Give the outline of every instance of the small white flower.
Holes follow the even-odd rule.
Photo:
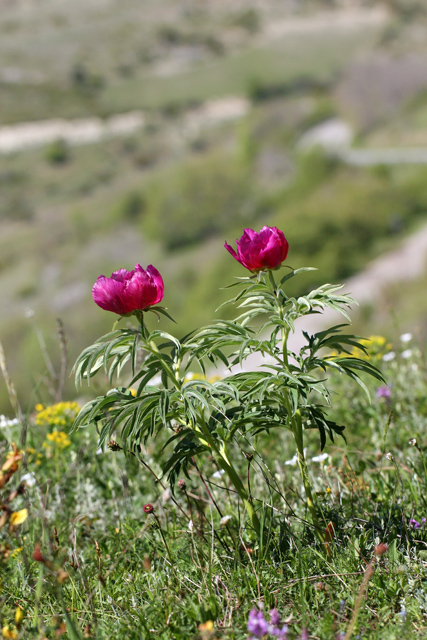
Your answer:
[[[220,520],[220,525],[222,526],[227,524],[232,518],[232,516],[230,515],[224,515]]]
[[[21,477],[21,483],[23,482],[29,487],[33,487],[36,483],[36,479],[33,473],[30,472],[25,474]]]
[[[418,371],[418,365],[416,363],[412,363],[411,365],[411,369],[414,371]]]
[[[33,309],[29,308],[25,311],[25,317],[29,319],[33,317],[35,314]]]
[[[284,462],[285,466],[296,466],[298,462],[298,454],[295,454],[291,459]]]
[[[408,350],[403,351],[401,355],[402,358],[406,359],[410,358],[412,354],[412,350],[410,349],[406,349]]]
[[[394,359],[396,356],[395,352],[393,351],[391,351],[387,353],[382,357],[383,361],[388,362],[394,360]]]
[[[283,463],[287,466],[296,466],[298,462],[298,453],[296,453],[293,457],[293,458]],[[304,448],[303,452],[304,456],[304,458],[307,454],[307,448]]]
[[[3,415],[0,415],[0,428],[15,426],[15,425],[19,424],[19,420],[17,418],[11,419],[10,419]]]
[[[221,479],[221,478],[225,472],[223,469],[217,471],[212,474],[211,478],[216,479]]]
[[[386,458],[391,461],[394,461],[394,457],[392,453],[390,452],[389,451],[386,455]]]
[[[413,336],[412,335],[411,333],[405,333],[400,336],[400,339],[402,343],[406,343],[411,341]]]
[[[191,518],[188,523],[188,529],[191,533],[193,531],[194,525],[193,521]]]
[[[96,455],[101,455],[103,454],[103,450],[100,446],[96,451]]]
[[[323,453],[316,456],[311,459],[314,462],[323,462],[329,458],[329,454],[325,453]]]

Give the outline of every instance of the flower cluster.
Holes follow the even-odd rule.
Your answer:
[[[377,388],[376,395],[379,398],[384,398],[389,404],[391,397],[391,391],[390,387],[384,385]]]
[[[37,413],[35,420],[36,425],[41,426],[47,426],[65,428],[70,428],[78,413],[80,408],[77,402],[60,402],[52,405],[46,406],[38,403],[35,408]]]
[[[3,415],[0,415],[0,429],[8,427],[15,426],[19,424],[19,420],[17,418],[11,419],[10,419]]]
[[[410,519],[408,525],[409,523],[409,526],[416,530],[423,528],[426,523],[426,519],[424,516],[422,519],[421,517],[421,522],[419,522],[413,518]]]
[[[60,449],[63,449],[71,445],[71,441],[70,440],[65,432],[54,429],[52,433],[48,433],[46,437],[49,441]]]
[[[256,638],[263,638],[266,636],[272,636],[281,640],[286,640],[288,631],[288,627],[286,624],[282,626],[281,617],[277,609],[270,610],[270,623],[265,618],[263,612],[254,608],[250,611],[247,626],[248,630],[251,635],[249,640],[253,640]]]
[[[11,503],[20,495],[24,492],[24,486],[20,485],[17,489],[11,492],[7,498],[0,494],[0,529],[9,523],[9,530],[12,531],[16,527],[22,524],[28,518],[28,510],[25,508],[14,512]],[[20,468],[23,452],[18,449],[15,443],[11,443],[11,450],[6,455],[3,463],[0,468],[0,488],[2,490]]]
[[[359,349],[353,348],[352,355],[356,357],[368,360],[378,361],[382,359],[389,353],[391,353],[391,344],[387,342],[387,339],[383,336],[372,335],[368,338],[359,340],[360,344],[366,348],[367,352],[366,354]]]

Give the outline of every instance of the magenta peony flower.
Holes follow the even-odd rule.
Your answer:
[[[110,278],[100,275],[97,279],[92,289],[92,296],[96,304],[105,310],[114,312],[120,315],[125,315],[137,310],[143,310],[158,303],[163,299],[164,291],[164,284],[160,273],[150,264],[145,271],[138,263],[133,270],[128,272],[125,268],[112,273]]]
[[[229,245],[225,243],[225,247],[235,259],[239,262],[246,268],[255,273],[265,269],[274,269],[280,266],[287,256],[289,245],[282,231],[274,227],[270,227],[264,226],[258,234],[251,229],[246,229],[240,239],[236,241],[237,245],[237,252]]]

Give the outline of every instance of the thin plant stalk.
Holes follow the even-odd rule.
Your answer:
[[[284,398],[289,418],[289,425],[297,448],[298,458],[298,463],[303,483],[307,501],[307,505],[310,513],[311,520],[315,530],[316,537],[323,543],[324,539],[320,525],[317,516],[317,512],[308,471],[304,450],[304,437],[301,410],[299,408],[294,412],[292,408],[292,403],[289,391],[287,389],[284,393]],[[282,327],[281,332],[281,340],[283,364],[287,370],[289,366],[288,350],[287,345],[289,333],[289,328]],[[280,302],[276,284],[273,273],[270,269],[268,273],[270,283],[273,289],[273,293],[276,299],[277,309],[281,321],[284,321],[284,311]]]

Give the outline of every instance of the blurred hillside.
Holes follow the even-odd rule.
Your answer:
[[[223,249],[224,239],[232,243],[245,226],[278,225],[290,241],[289,265],[319,267],[305,284],[342,280],[363,269],[370,260],[399,245],[406,234],[427,223],[427,120],[427,0],[390,0],[386,2],[265,0],[228,3],[221,0],[93,0],[86,2],[64,0],[0,1],[0,336],[25,409],[37,400],[27,392],[38,387],[40,400],[47,397],[46,369],[59,367],[60,349],[55,320],[63,320],[71,363],[82,348],[111,327],[115,318],[94,305],[89,291],[98,274],[153,263],[161,271],[166,285],[165,303],[183,334],[209,319],[224,296],[220,289],[242,270]],[[416,281],[386,291],[380,305],[364,306],[357,322],[367,333],[391,332],[400,326],[423,329],[427,308],[418,294],[423,283]],[[0,411],[9,411],[4,386],[0,386]]]

